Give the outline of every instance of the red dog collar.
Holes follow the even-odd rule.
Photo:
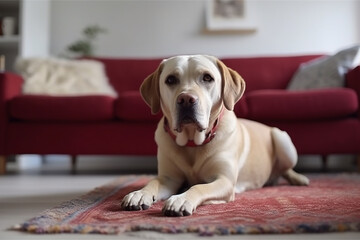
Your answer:
[[[218,125],[220,121],[223,116],[224,112],[224,108],[223,107],[219,115],[219,116],[216,120],[211,131],[206,134],[206,138],[205,139],[201,145],[196,145],[193,140],[189,140],[185,146],[191,147],[195,147],[204,145],[210,142],[216,135],[216,131],[218,127]],[[175,142],[176,140],[176,136],[171,130],[169,126],[167,118],[165,116],[164,121],[164,130],[172,137]]]

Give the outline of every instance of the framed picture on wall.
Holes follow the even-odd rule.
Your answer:
[[[248,4],[246,0],[208,0],[206,7],[206,30],[211,32],[212,31],[244,31],[253,32],[257,30],[248,12]]]

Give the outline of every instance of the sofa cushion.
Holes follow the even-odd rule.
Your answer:
[[[115,115],[118,119],[132,121],[147,121],[156,122],[160,120],[163,114],[152,115],[150,107],[148,106],[142,98],[139,91],[127,91],[119,94],[118,98],[115,104]]]
[[[117,94],[111,85],[110,85],[104,70],[104,66],[102,62],[91,60],[72,60],[57,58],[46,58],[33,57],[29,58],[21,58],[17,60],[16,69],[24,78],[23,94],[62,96],[97,95],[107,95],[115,97]]]
[[[299,90],[314,89],[336,87],[344,87],[344,75],[350,70],[354,68],[360,64],[360,45],[343,50],[332,56],[325,56],[321,58],[313,60],[309,62],[302,64],[294,75],[289,84],[288,87],[289,90]]]
[[[332,119],[344,117],[354,114],[357,111],[358,107],[357,95],[353,90],[344,88],[339,88],[337,89],[328,89],[305,91],[295,91],[295,92],[284,90],[260,90],[249,93],[246,97],[248,108],[248,115],[250,119],[262,121],[298,121],[311,120]]]
[[[61,97],[55,97],[40,95],[22,95],[12,99],[9,105],[10,117],[20,120],[35,121],[58,121],[62,122],[64,121],[68,122],[79,121],[100,121],[113,119],[114,113],[114,104],[115,98],[108,96],[101,96],[97,95],[91,96]]]

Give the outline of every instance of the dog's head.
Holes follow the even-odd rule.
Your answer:
[[[140,88],[141,93],[145,101],[151,108],[154,115],[161,109],[165,117],[168,119],[171,130],[178,133],[182,133],[187,128],[193,128],[199,133],[206,133],[211,123],[216,120],[223,106],[232,111],[236,102],[240,99],[245,89],[245,83],[238,73],[224,65],[221,61],[214,57],[202,55],[193,55],[189,56],[178,56],[163,60],[156,71],[146,78]],[[201,142],[202,136],[198,142]]]

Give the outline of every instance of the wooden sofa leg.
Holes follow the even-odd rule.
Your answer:
[[[324,155],[320,156],[322,157],[322,171],[325,172],[327,171],[327,165],[328,159],[328,155]]]
[[[0,155],[0,175],[2,175],[6,174],[6,156]]]
[[[77,158],[77,156],[76,155],[72,155],[71,158],[71,171],[72,173],[76,173]]]

